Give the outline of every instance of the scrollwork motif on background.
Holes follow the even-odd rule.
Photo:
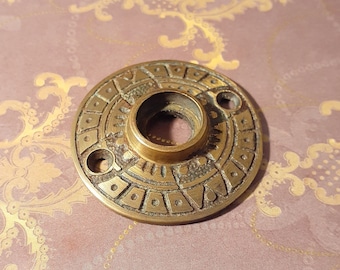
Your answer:
[[[15,3],[16,0],[4,0],[0,1],[0,3],[3,2],[7,3],[9,5],[13,5],[11,4]]]
[[[287,164],[285,165],[272,161],[268,163],[266,174],[254,193],[257,205],[261,212],[271,217],[275,217],[281,215],[281,209],[268,199],[272,194],[272,190],[280,185],[285,184],[288,180],[290,184],[289,192],[294,196],[303,196],[307,187],[314,191],[315,197],[322,203],[329,205],[340,205],[340,142],[333,138],[330,138],[327,143],[317,143],[310,146],[307,150],[307,154],[304,159],[294,152],[289,151],[284,154],[284,158]],[[340,111],[340,102],[334,100],[322,102],[319,108],[321,115],[326,116],[331,115],[333,111]],[[303,174],[308,176],[302,178],[298,176],[299,174],[298,170],[304,170]]]
[[[35,256],[33,269],[46,269],[48,258],[48,246],[38,219],[34,215],[39,214],[52,216],[55,211],[61,211],[67,214],[71,214],[73,203],[85,203],[89,193],[78,178],[70,187],[60,189],[56,194],[52,192],[44,196],[39,193],[46,183],[50,183],[62,175],[62,171],[53,162],[48,162],[49,158],[46,152],[52,152],[66,159],[70,158],[69,140],[63,135],[57,135],[56,129],[67,114],[72,103],[68,94],[71,87],[76,86],[84,87],[88,84],[86,78],[72,77],[65,80],[59,75],[52,73],[41,73],[35,79],[34,85],[39,88],[37,95],[38,100],[46,100],[51,94],[59,98],[58,104],[45,114],[45,119],[41,121],[36,110],[32,107],[31,103],[14,100],[6,100],[0,104],[0,117],[12,111],[18,112],[22,127],[21,131],[13,139],[0,141],[0,186],[2,190],[0,201],[0,209],[3,219],[0,237],[0,256],[11,256],[11,247],[14,241],[21,241],[18,237],[20,230],[24,233],[25,245],[29,247],[29,253]],[[15,267],[15,265],[10,265],[7,267]]]
[[[159,44],[166,48],[176,48],[188,46],[190,42],[195,43],[199,32],[211,44],[212,48],[208,53],[199,48],[194,48],[193,53],[194,58],[191,62],[202,64],[212,69],[219,68],[229,70],[238,68],[239,64],[239,60],[225,60],[224,57],[226,42],[219,31],[213,26],[212,22],[225,19],[234,20],[236,15],[243,14],[247,9],[256,8],[261,12],[265,12],[271,10],[273,6],[273,0],[234,0],[213,9],[208,9],[208,4],[214,1],[208,0],[199,1],[185,0],[153,1],[149,4],[142,0],[127,0],[121,1],[117,0],[100,0],[84,6],[79,6],[75,4],[69,6],[70,13],[85,13],[90,11],[94,12],[96,18],[100,21],[110,21],[114,17],[108,12],[109,6],[122,1],[122,9],[131,10],[133,7],[138,6],[143,13],[147,15],[156,16],[161,19],[168,18],[177,18],[185,24],[184,30],[179,33],[179,38],[171,39],[166,35],[159,35],[158,40]],[[280,4],[285,5],[290,0],[278,0]]]

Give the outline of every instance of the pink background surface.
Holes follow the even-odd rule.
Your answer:
[[[178,0],[170,1],[103,1],[38,1],[2,0],[0,4],[0,211],[0,269],[283,269],[340,269],[340,93],[340,18],[340,2],[328,0],[299,1],[295,0],[201,1]],[[72,122],[77,108],[85,94],[104,77],[130,64],[159,59],[176,59],[196,62],[217,70],[241,84],[258,104],[264,117],[265,151],[263,168],[248,193],[216,218],[192,225],[168,227],[136,223],[109,210],[91,195],[77,175],[71,157],[69,143]]]

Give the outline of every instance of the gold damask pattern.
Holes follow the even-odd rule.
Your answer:
[[[271,192],[274,188],[284,184],[288,181],[290,184],[289,192],[294,196],[302,196],[305,192],[305,188],[308,187],[313,190],[316,198],[322,203],[330,205],[340,205],[340,143],[332,138],[326,143],[317,143],[310,146],[307,150],[307,155],[303,160],[298,154],[289,151],[284,154],[287,165],[285,166],[273,161],[268,162],[268,166],[266,170],[266,174],[254,193],[258,208],[265,214],[271,217],[278,217],[281,213],[281,209],[272,202],[268,197],[271,197]],[[321,115],[327,116],[331,114],[333,110],[340,111],[340,101],[325,101],[320,106],[320,111]],[[300,178],[298,175],[300,169],[311,171],[311,175],[308,177]],[[309,175],[305,171],[303,175]]]
[[[15,99],[0,102],[0,117],[11,115],[21,123],[21,129],[12,139],[0,141],[0,260],[4,261],[13,254],[18,243],[25,247],[31,259],[27,262],[27,269],[43,269],[51,267],[50,252],[55,248],[45,234],[47,229],[41,220],[52,219],[58,211],[71,215],[73,206],[77,203],[85,204],[90,195],[79,179],[74,179],[70,185],[61,187],[54,191],[49,191],[49,187],[64,178],[63,169],[51,156],[56,156],[66,164],[72,165],[69,148],[69,134],[65,131],[60,132],[64,119],[72,115],[70,108],[72,104],[70,89],[78,87],[85,88],[88,83],[85,77],[63,77],[54,73],[41,73],[36,76],[32,76],[32,71],[26,70],[26,76],[35,77],[33,85],[36,89],[38,104],[34,104],[30,98],[26,103]],[[293,12],[299,1],[281,0],[248,0],[214,1],[203,1],[179,0],[169,1],[153,0],[149,1],[137,0],[101,0],[86,4],[73,3],[61,5],[58,0],[50,0],[52,9],[47,8],[37,11],[20,10],[20,6],[26,7],[25,1],[9,0],[1,0],[0,5],[11,8],[11,16],[1,19],[1,33],[11,30],[8,26],[12,22],[16,23],[12,30],[18,31],[20,19],[24,25],[27,19],[34,21],[42,14],[62,14],[81,18],[84,13],[94,14],[94,23],[103,24],[113,20],[113,15],[120,10],[131,11],[138,9],[146,16],[153,17],[160,21],[166,18],[175,19],[184,24],[184,28],[175,33],[177,37],[173,38],[170,33],[164,32],[155,37],[162,48],[185,49],[192,50],[193,62],[203,64],[211,68],[218,68],[228,70],[237,69],[240,65],[240,60],[231,58],[226,51],[228,42],[219,24],[234,20],[251,9],[264,12],[276,9],[272,7],[294,6],[286,13]],[[301,152],[295,151],[280,152],[280,148],[271,149],[286,159],[282,164],[273,158],[268,162],[263,178],[250,198],[244,205],[256,203],[256,209],[251,209],[249,228],[245,228],[244,232],[249,232],[264,245],[264,252],[276,251],[277,257],[283,257],[288,254],[318,258],[325,257],[335,263],[333,269],[339,269],[339,264],[335,261],[339,256],[337,243],[336,226],[330,231],[336,246],[333,250],[320,247],[313,249],[297,245],[293,245],[274,237],[275,232],[280,232],[280,228],[267,233],[260,224],[265,219],[275,222],[284,214],[286,209],[282,207],[281,192],[289,198],[302,200],[309,195],[315,203],[333,210],[340,205],[340,139],[335,132],[326,140],[315,140]],[[139,232],[143,238],[143,225],[137,226],[135,222],[128,221],[115,235],[107,235],[111,240],[111,246],[107,245],[102,247],[106,252],[100,266],[106,269],[115,267],[115,256],[122,255],[118,250],[129,239],[133,239]],[[320,115],[326,120],[339,115],[340,103],[336,95],[336,89],[326,98],[322,97],[318,102],[324,100],[319,107]],[[319,1],[328,3],[329,11],[324,16],[330,23],[328,27],[336,31],[337,16],[332,9],[336,5],[329,1]],[[18,269],[21,261],[18,253],[18,259],[4,266],[6,270]],[[57,103],[48,109],[42,109],[50,96],[57,99]],[[145,50],[154,50],[157,46],[137,41],[136,46],[140,46]],[[338,57],[330,52],[326,59]],[[315,7],[312,12],[318,13],[319,9]],[[235,207],[234,213],[239,213],[239,208]],[[48,57],[41,57],[47,62]],[[270,54],[271,60],[276,56]],[[210,226],[209,222],[202,225]],[[47,68],[40,71],[51,70]]]
[[[167,1],[161,0],[157,0],[146,2],[142,0],[100,0],[84,6],[70,5],[69,10],[72,13],[84,13],[93,11],[97,19],[104,22],[112,20],[112,15],[108,11],[111,5],[122,2],[122,8],[128,10],[138,6],[144,14],[157,17],[163,19],[168,17],[177,18],[184,23],[185,29],[179,33],[179,37],[175,39],[171,39],[166,35],[159,35],[158,40],[159,44],[166,48],[174,48],[187,47],[190,43],[195,44],[198,33],[201,33],[211,46],[212,50],[208,52],[204,52],[200,47],[193,50],[193,58],[192,63],[201,64],[213,69],[218,68],[229,70],[238,68],[240,64],[238,60],[225,60],[223,56],[225,52],[226,41],[221,34],[210,22],[220,21],[224,19],[234,20],[236,15],[243,14],[247,9],[256,8],[261,12],[265,12],[271,10],[273,6],[273,0],[234,0],[229,3],[225,4],[209,9],[208,4],[214,1],[208,0],[199,1],[185,0],[171,0]],[[284,5],[290,0],[277,0],[275,1]]]
[[[2,0],[3,2],[7,2],[8,5],[10,5],[14,3],[16,1],[14,0]]]
[[[295,247],[291,247],[281,244],[275,242],[269,239],[260,233],[256,226],[257,226],[257,218],[258,212],[256,209],[252,214],[250,222],[250,226],[255,237],[265,245],[270,248],[272,248],[278,251],[288,253],[294,253],[300,255],[305,255],[321,257],[339,257],[340,255],[340,254],[336,253],[329,252],[323,251],[319,251],[303,249]]]
[[[115,253],[117,249],[117,248],[125,238],[130,232],[132,230],[133,230],[138,223],[138,222],[135,221],[127,227],[118,237],[114,243],[114,246],[110,249],[110,253],[109,254],[106,258],[106,260],[103,266],[105,270],[106,269],[109,269],[111,266],[111,262]]]
[[[45,237],[43,233],[43,229],[39,224],[39,219],[32,216],[45,215],[53,216],[55,211],[60,211],[71,215],[73,203],[86,203],[86,198],[91,195],[83,185],[80,179],[76,179],[70,187],[61,188],[56,194],[52,192],[46,196],[40,197],[39,192],[44,185],[52,182],[62,176],[62,171],[53,163],[49,162],[45,151],[51,151],[57,155],[61,155],[65,159],[71,159],[68,138],[64,135],[55,135],[55,130],[67,114],[72,103],[69,94],[70,88],[74,86],[86,87],[87,83],[86,78],[74,77],[63,79],[59,74],[49,73],[42,73],[35,77],[34,85],[38,87],[37,96],[39,100],[45,100],[51,95],[58,97],[59,101],[49,112],[45,112],[45,119],[41,123],[36,109],[28,102],[9,100],[0,103],[0,116],[14,111],[20,114],[19,119],[22,125],[21,131],[13,139],[0,142],[0,185],[2,192],[0,199],[0,208],[4,221],[0,236],[0,255],[5,256],[10,255],[12,244],[17,238],[20,231],[24,232],[25,245],[29,247],[29,253],[34,255],[35,259],[33,269],[46,269],[48,260],[48,247],[45,243]],[[9,265],[6,269],[15,269],[15,265]]]

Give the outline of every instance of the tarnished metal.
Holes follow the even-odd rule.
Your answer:
[[[259,119],[252,104],[240,86],[228,78],[210,69],[190,63],[178,61],[154,61],[127,67],[105,78],[90,91],[81,104],[76,117],[72,137],[72,148],[75,165],[83,181],[96,197],[109,207],[118,213],[138,221],[160,224],[182,224],[201,220],[223,209],[243,193],[251,183],[260,168],[262,156],[262,137]],[[187,142],[176,145],[161,145],[151,140],[148,128],[156,116],[162,114],[170,115],[184,119],[191,129],[191,135]]]

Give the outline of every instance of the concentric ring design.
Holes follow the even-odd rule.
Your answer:
[[[164,60],[142,63],[122,69],[107,77],[95,86],[83,100],[76,115],[72,136],[72,148],[75,165],[83,181],[96,197],[117,213],[138,221],[160,224],[182,224],[198,221],[208,217],[223,209],[243,193],[254,179],[261,165],[262,153],[262,136],[260,122],[253,106],[241,87],[228,78],[210,69],[190,63],[179,61]],[[132,132],[134,126],[139,127],[133,113],[139,110],[147,119],[151,118],[148,110],[140,109],[142,102],[158,93],[167,93],[164,107],[153,101],[155,106],[189,118],[195,118],[192,128],[206,130],[193,130],[193,134],[201,134],[197,140],[188,142],[193,148],[189,151],[176,151],[176,146],[160,146],[147,141],[146,148],[138,147],[138,143],[147,140],[146,136],[141,138]],[[191,113],[196,107],[185,110],[182,101],[186,102],[187,97],[193,105],[197,103],[197,112]],[[203,126],[196,117],[202,108],[202,117],[207,120]]]

